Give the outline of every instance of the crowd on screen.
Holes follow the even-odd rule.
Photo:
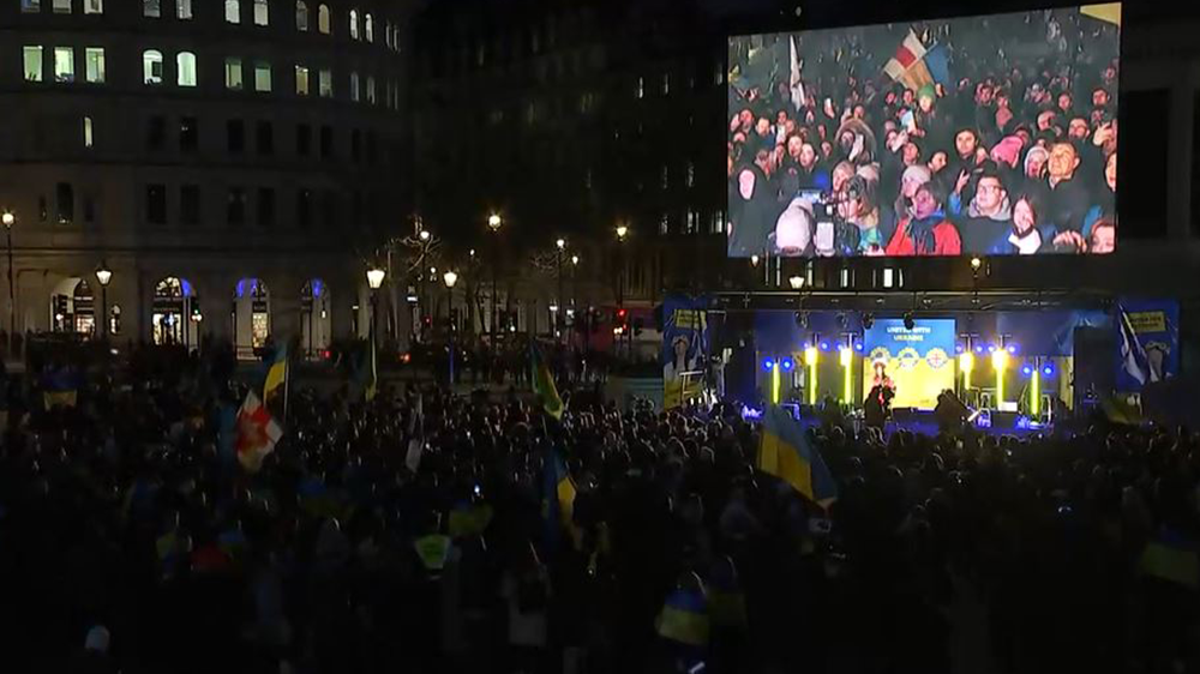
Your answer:
[[[827,511],[755,467],[761,429],[728,404],[663,413],[640,403],[626,410],[567,393],[562,421],[546,417],[525,395],[453,396],[424,385],[386,386],[367,404],[345,389],[323,396],[294,387],[283,438],[256,474],[245,473],[223,450],[218,411],[241,396],[210,362],[194,357],[131,370],[96,370],[80,383],[75,407],[45,410],[37,382],[6,376],[6,420],[0,458],[0,671],[141,672],[643,672],[846,673],[1197,671],[1196,543],[1200,538],[1200,438],[1190,432],[1091,426],[1077,435],[1027,439],[980,437],[965,430],[936,437],[846,429],[832,416],[810,436],[836,479],[839,495]],[[567,517],[553,516],[550,505],[568,475],[576,491]],[[425,449],[415,470],[407,450],[416,437]]]
[[[767,253],[789,255],[969,255],[1113,252],[1116,238],[1118,28],[1072,9],[924,23],[912,26],[915,38],[946,55],[945,81],[895,81],[882,70],[904,37],[893,26],[734,38],[731,42],[728,159],[730,254],[743,257]],[[793,72],[790,42],[794,38],[798,55]],[[834,224],[822,233],[822,221]]]

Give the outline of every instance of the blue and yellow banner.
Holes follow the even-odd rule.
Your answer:
[[[837,489],[833,477],[820,454],[811,444],[803,428],[789,413],[779,406],[770,406],[765,413],[758,460],[759,470],[775,476],[788,483],[807,499],[827,508],[837,497]]]
[[[876,319],[872,327],[864,332],[865,354],[863,392],[866,397],[874,386],[874,363],[884,363],[886,375],[894,382],[896,395],[892,402],[893,408],[913,408],[932,409],[936,406],[938,396],[943,390],[955,388],[955,365],[956,321],[952,319],[916,319],[912,329],[906,328],[903,319]]]
[[[1140,391],[1144,385],[1161,382],[1178,374],[1179,368],[1179,304],[1172,300],[1146,300],[1122,299],[1118,305],[1114,323],[1118,347],[1116,385],[1118,391],[1131,392]]]
[[[709,350],[709,332],[707,316],[709,301],[707,297],[690,297],[674,295],[665,298],[663,306],[663,346],[662,353],[664,400],[664,409],[671,409],[682,406],[686,402],[700,396],[704,386],[704,371]]]

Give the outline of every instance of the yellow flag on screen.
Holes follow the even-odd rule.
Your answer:
[[[1121,25],[1121,3],[1105,3],[1103,4],[1088,5],[1080,8],[1080,12],[1084,15],[1092,17],[1119,26]]]

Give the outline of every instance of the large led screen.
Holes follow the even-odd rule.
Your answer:
[[[1120,39],[1120,4],[1105,5],[828,30],[736,36],[729,40],[728,107],[728,252],[733,257],[764,255],[798,257],[1110,254],[1116,246],[1117,115]]]

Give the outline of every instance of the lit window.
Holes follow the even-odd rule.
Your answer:
[[[662,87],[661,87],[663,95],[670,95],[670,86],[671,82],[669,73],[664,73],[662,79]]]
[[[255,91],[260,92],[270,92],[272,89],[271,76],[271,67],[269,63],[260,61],[255,63],[254,70],[254,77]]]
[[[225,80],[226,88],[232,90],[243,90],[243,75],[241,59],[236,57],[229,57],[225,59]]]
[[[328,6],[324,4],[320,4],[318,7],[318,31],[323,34],[329,34],[331,29],[331,24],[330,11]]]
[[[318,74],[319,95],[320,97],[329,98],[333,97],[332,71],[328,69],[321,69]]]
[[[21,0],[21,11],[24,13],[36,13],[40,12],[40,0]]]
[[[640,76],[637,80],[636,93],[636,98],[640,99],[644,98],[645,93],[644,86],[644,78]]]
[[[177,56],[177,84],[181,87],[193,87],[197,86],[196,58],[193,52],[180,52]]]
[[[72,13],[72,0],[53,0],[52,9],[54,13],[61,14],[68,14]]]
[[[659,227],[659,231],[660,235],[667,235],[669,232],[669,218],[668,214],[664,213],[660,216]]]
[[[373,19],[371,13],[366,13],[364,17],[364,25],[365,39],[369,44],[374,42]]]
[[[307,67],[297,65],[295,68],[296,94],[303,96],[309,95],[309,71]]]
[[[665,190],[669,189],[669,166],[663,165],[660,170],[661,186],[662,189]]]
[[[883,277],[882,279],[884,288],[892,288],[895,283],[895,272],[893,268],[883,268]]]
[[[296,28],[298,31],[305,32],[309,30],[308,7],[304,0],[297,0],[295,12],[296,12]]]
[[[359,40],[358,13],[356,9],[351,9],[349,13],[349,33],[352,40]]]
[[[161,16],[161,0],[143,0],[143,13],[144,17],[157,18]]]
[[[177,19],[182,20],[191,20],[193,17],[192,4],[192,0],[176,0]]]
[[[385,39],[385,46],[390,49],[392,46],[392,38],[391,27],[390,22],[385,21],[384,27]]]
[[[25,75],[25,81],[30,82],[43,82],[43,46],[23,46],[23,67]]]
[[[93,127],[93,119],[89,116],[85,116],[83,119],[83,142],[85,148],[92,148],[94,144]]]
[[[694,187],[695,181],[695,166],[694,162],[688,161],[686,168],[686,186],[690,188],[690,187]]]
[[[105,52],[104,48],[98,47],[87,47],[85,50],[85,80],[89,83],[104,83],[106,78],[105,71]]]
[[[351,101],[355,102],[359,101],[359,74],[353,71],[350,75],[350,97]]]
[[[239,0],[225,0],[224,6],[225,22],[233,24],[240,24],[240,4]]]
[[[269,6],[267,0],[254,0],[254,25],[265,26],[269,25]]]
[[[72,47],[55,47],[54,52],[54,74],[55,82],[62,83],[71,83],[75,81],[74,51]]]
[[[150,85],[158,85],[162,83],[163,79],[163,56],[160,51],[151,49],[143,52],[143,75],[145,84]]]
[[[692,209],[688,209],[686,213],[685,229],[685,233],[690,235],[698,233],[699,213]]]
[[[376,102],[376,82],[374,76],[367,76],[366,81],[366,101],[370,104],[374,105]]]

